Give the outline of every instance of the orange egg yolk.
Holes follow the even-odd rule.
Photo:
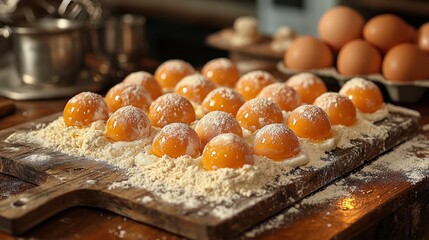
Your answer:
[[[202,105],[203,107],[203,111],[206,113],[217,110],[227,112],[235,116],[239,108],[243,105],[245,101],[243,97],[235,91],[229,88],[221,87],[210,92],[203,101]]]
[[[255,98],[244,103],[242,107],[238,111],[236,117],[241,127],[250,131],[255,131],[261,128],[266,125],[274,123],[283,123],[283,115],[281,110],[279,106],[275,103],[270,100],[261,98]]]
[[[181,156],[188,155],[193,158],[198,157],[201,153],[202,148],[200,139],[196,132],[190,127],[186,124],[182,123],[172,123],[163,127],[155,136],[153,140],[152,147],[153,152],[155,156],[161,157],[166,155],[172,158],[177,158]]]
[[[251,149],[248,145],[244,140],[244,139],[232,133],[224,133],[217,136],[210,140],[204,148],[202,156],[202,166],[206,171],[215,170],[221,168],[239,168],[246,164],[253,164],[254,161],[253,156]]]
[[[278,104],[281,109],[285,111],[291,111],[302,104],[300,94],[292,88],[282,83],[275,83],[266,87],[259,93],[258,97],[261,98],[265,98],[270,100]]]
[[[339,93],[348,97],[352,101],[354,105],[360,112],[367,113],[374,113],[382,107],[384,103],[383,97],[381,92],[377,85],[372,82],[365,80],[361,78],[356,78],[347,82],[341,89]]]
[[[126,106],[131,105],[144,110],[147,111],[152,100],[149,94],[145,89],[145,88],[139,85],[119,83],[110,89],[107,93],[105,97],[106,102],[108,106],[110,112],[113,113],[120,108]]]
[[[200,74],[193,74],[183,78],[175,87],[175,92],[180,95],[197,104],[201,104],[204,99],[210,92],[216,88],[216,84],[214,83],[204,76]]]
[[[174,59],[172,60],[168,60],[160,65],[155,72],[155,78],[163,89],[168,90],[173,90],[177,83],[184,77],[194,73],[195,69],[188,63],[182,60]]]
[[[153,126],[158,127],[163,127],[170,123],[179,122],[187,124],[191,124],[196,118],[194,109],[191,103],[185,98],[175,93],[170,93],[163,95],[154,101],[153,101],[149,108],[148,116]]]
[[[287,126],[298,136],[304,138],[315,140],[324,140],[330,136],[331,125],[329,119],[328,115],[320,108],[316,106],[312,105],[303,105],[293,110],[288,118],[287,122]]]
[[[285,83],[289,86],[295,89],[300,94],[302,102],[312,104],[316,98],[327,91],[327,87],[321,79],[315,75],[311,73],[301,73],[295,75],[288,79],[289,80]]]
[[[236,65],[230,60],[226,58],[218,58],[210,61],[203,66],[201,73],[212,81],[221,86],[225,86],[233,88],[240,77],[240,73]]]
[[[140,72],[135,72],[128,75],[123,81],[123,83],[128,84],[134,84],[143,86],[150,95],[151,99],[154,100],[163,94],[161,87],[153,75],[147,72],[143,71],[138,71]]]
[[[145,112],[141,109],[131,106],[126,106],[119,109],[112,114],[108,120],[106,124],[106,136],[110,139],[114,141],[132,141],[148,137],[150,134],[150,128],[151,124]]]
[[[225,133],[233,133],[241,137],[243,136],[241,127],[235,117],[229,113],[221,111],[212,111],[207,114],[200,119],[196,125],[195,130],[201,139],[203,145],[205,145],[214,137],[220,134]]]
[[[344,96],[337,93],[324,93],[315,100],[314,105],[315,105],[321,108],[326,112],[329,117],[331,124],[336,125],[341,125],[350,126],[354,124],[356,120],[356,109],[351,100]]]
[[[299,141],[295,133],[282,123],[280,124],[271,124],[264,127],[256,133],[253,145],[253,153],[260,156],[264,156],[273,160],[283,160],[297,155],[300,151],[300,146]]]
[[[276,82],[275,78],[269,73],[265,71],[264,71],[256,70],[258,71],[253,71],[246,74],[241,77],[238,81],[235,86],[235,90],[244,97],[245,100],[247,101],[256,97],[261,90],[265,87]]]
[[[107,120],[109,116],[108,113],[108,108],[106,103],[103,97],[95,93],[89,92],[83,92],[76,95],[69,100],[66,105],[63,111],[63,117],[64,121],[67,126],[71,126],[82,127],[88,125],[93,122],[99,120]]]

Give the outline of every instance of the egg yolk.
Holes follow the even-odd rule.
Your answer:
[[[152,74],[149,73],[144,71],[138,71],[140,72],[135,72],[128,75],[123,81],[123,83],[128,84],[134,84],[143,86],[150,95],[151,99],[154,100],[163,94],[161,87]]]
[[[175,93],[170,93],[163,95],[154,101],[153,101],[149,108],[148,116],[151,122],[152,126],[159,127],[163,127],[170,123],[179,122],[187,124],[191,124],[196,118],[194,109],[191,103],[185,98]]]
[[[311,73],[301,73],[291,76],[286,83],[289,86],[293,88],[300,93],[301,99],[304,103],[312,104],[316,98],[327,91],[327,87],[321,79],[315,75]]]
[[[106,136],[110,139],[114,141],[132,141],[145,138],[150,135],[150,128],[151,124],[145,112],[141,109],[131,106],[126,106],[119,109],[112,114],[109,118],[106,124]]]
[[[362,78],[353,78],[344,84],[339,93],[348,97],[352,101],[354,105],[360,112],[367,113],[373,113],[380,109],[383,106],[384,102],[382,94],[380,90],[376,84],[370,81],[366,80]]]
[[[163,63],[156,69],[155,74],[155,78],[163,89],[168,90],[173,90],[177,83],[184,77],[194,73],[195,69],[188,63],[182,60],[172,59],[173,60],[168,60]]]
[[[220,134],[225,133],[233,133],[241,137],[243,136],[241,127],[235,117],[229,113],[221,111],[212,111],[207,114],[200,119],[196,125],[195,130],[201,139],[203,145],[207,144],[212,138]]]
[[[242,107],[238,111],[236,117],[241,127],[250,131],[255,131],[261,128],[266,125],[274,123],[283,123],[283,116],[282,111],[278,105],[272,101],[267,99],[259,98],[255,98],[244,103]]]
[[[330,136],[331,125],[329,119],[328,115],[320,108],[316,106],[312,105],[304,105],[299,107],[292,111],[287,121],[287,125],[297,136],[314,140],[324,140]]]
[[[149,94],[145,89],[145,88],[139,85],[119,83],[110,89],[107,93],[105,97],[106,102],[111,113],[115,112],[115,111],[124,106],[131,105],[144,110],[147,111],[150,104],[151,104],[152,100]]]
[[[265,71],[256,70],[248,73],[242,76],[238,81],[235,86],[235,90],[244,97],[245,100],[247,101],[256,97],[261,90],[265,87],[276,82],[275,78],[269,73]]]
[[[244,140],[244,139],[232,133],[224,133],[217,136],[210,140],[204,148],[202,156],[202,166],[206,171],[215,170],[221,168],[239,168],[246,164],[253,164],[254,161],[253,156],[251,149],[248,145]]]
[[[314,105],[315,105],[321,108],[326,112],[329,117],[331,124],[336,125],[341,125],[350,126],[354,124],[356,120],[356,110],[351,100],[344,96],[338,93],[324,93],[315,100]]]
[[[286,125],[281,123],[279,124],[270,124],[265,126],[259,130],[255,136],[253,144],[253,153],[260,156],[264,156],[273,160],[284,160],[288,158],[292,157],[296,155],[300,152],[300,146],[298,138],[293,131],[289,129]]]
[[[258,94],[258,98],[265,98],[270,100],[278,104],[282,110],[287,111],[291,111],[302,104],[300,94],[292,88],[282,83],[275,83],[266,87]]]
[[[236,83],[240,77],[240,73],[236,65],[230,60],[226,58],[216,58],[206,63],[200,72],[212,81],[221,86],[225,86],[233,88]]]
[[[106,103],[103,97],[95,93],[89,92],[83,92],[76,95],[69,100],[66,105],[63,111],[63,117],[64,121],[67,126],[71,126],[82,127],[88,125],[93,122],[99,120],[107,120],[109,116],[108,113],[108,108]]]
[[[183,78],[175,87],[175,92],[180,95],[186,98],[190,101],[194,102],[200,105],[204,99],[210,92],[216,88],[216,84],[204,76],[200,74],[193,74]]]
[[[229,88],[221,87],[210,92],[203,101],[202,105],[203,107],[203,111],[206,113],[217,110],[227,112],[235,116],[239,108],[243,105],[245,101],[243,97],[235,91]]]
[[[153,140],[152,147],[153,152],[155,156],[161,157],[166,155],[172,158],[177,158],[181,156],[188,155],[193,158],[198,157],[201,153],[202,148],[200,139],[195,130],[190,127],[186,124],[182,123],[172,123],[163,127],[155,136]]]

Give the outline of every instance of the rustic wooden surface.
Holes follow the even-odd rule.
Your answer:
[[[3,117],[12,114],[15,109],[15,105],[14,101],[7,99],[0,99],[0,117]]]
[[[256,239],[276,239],[286,237],[297,239],[316,239],[337,237],[344,238],[362,237],[375,238],[391,237],[408,238],[421,238],[428,235],[428,223],[427,216],[429,212],[428,180],[427,178],[415,184],[411,184],[399,176],[392,175],[387,181],[361,182],[345,178],[346,183],[353,186],[365,193],[356,197],[357,207],[352,210],[345,210],[338,207],[335,201],[329,201],[315,207],[303,208],[292,218],[285,218],[279,227],[256,235]],[[77,207],[65,211],[51,218],[19,237],[30,238],[69,239],[182,239],[180,237],[108,212],[91,208]],[[13,115],[0,119],[0,128],[5,128],[59,111],[63,108],[66,100],[60,100],[29,102],[17,102],[16,111]],[[22,192],[36,186],[5,175],[0,175],[0,199],[8,198],[12,195]],[[421,124],[429,123],[429,97],[425,96],[423,100],[417,104],[406,106],[416,109],[422,114]],[[0,239],[14,239],[19,236],[13,236],[0,232]],[[333,223],[328,228],[327,223]]]
[[[125,189],[109,189],[109,184],[126,179],[125,173],[101,163],[50,151],[31,144],[19,144],[2,142],[6,137],[15,131],[34,129],[38,123],[49,123],[59,116],[55,115],[0,131],[0,172],[15,176],[25,181],[40,185],[22,194],[0,201],[0,230],[16,234],[22,233],[53,215],[68,208],[81,205],[102,208],[167,230],[194,239],[225,239],[245,230],[259,222],[267,218],[339,177],[394,146],[416,134],[419,130],[416,118],[393,114],[378,124],[389,131],[386,140],[374,138],[370,141],[355,141],[355,146],[348,149],[336,149],[329,153],[325,161],[326,165],[318,168],[304,167],[292,172],[296,180],[284,186],[274,189],[262,197],[248,197],[236,200],[233,206],[248,206],[232,217],[224,219],[213,217],[209,214],[202,215],[197,213],[209,213],[215,206],[211,204],[195,209],[187,210],[185,215],[181,207],[156,200],[152,203],[143,203],[139,200],[146,196],[154,197],[149,193],[140,189],[129,188]],[[39,156],[39,154],[52,156],[51,160],[43,161],[28,161],[28,157]],[[97,182],[89,185],[87,179]]]

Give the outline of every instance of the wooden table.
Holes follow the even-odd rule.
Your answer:
[[[389,239],[418,238],[429,237],[429,176],[413,184],[394,174],[389,174],[388,179],[368,181],[347,177],[331,185],[334,190],[336,186],[344,186],[354,190],[353,198],[336,197],[318,204],[307,205],[300,203],[276,216],[268,222],[263,223],[247,233],[242,234],[237,238],[274,239],[294,239],[359,238],[376,238]],[[182,238],[161,230],[102,210],[83,207],[76,207],[59,214],[21,236],[13,236],[0,232],[0,239],[34,238],[51,239],[182,239]],[[0,129],[6,128],[50,114],[61,111],[68,99],[56,99],[54,100],[16,102],[16,110],[13,114],[0,119]],[[35,186],[10,176],[0,174],[0,199],[22,192]],[[421,124],[429,124],[429,93],[419,103],[404,105],[420,112],[422,116]]]

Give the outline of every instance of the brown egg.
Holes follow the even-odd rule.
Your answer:
[[[318,29],[321,39],[330,45],[333,49],[338,50],[342,47],[348,42],[354,39],[362,38],[362,30],[364,26],[365,22],[364,18],[355,10],[349,7],[345,6],[338,6],[331,9],[324,13],[319,22]]]
[[[429,78],[429,55],[428,55],[416,45],[408,43],[403,43],[394,47],[386,53],[382,66],[382,71],[385,78],[389,80],[400,81],[409,81],[425,79]]]
[[[366,41],[372,44],[378,48],[384,53],[385,53],[391,48],[398,44],[406,42],[412,42],[415,38],[415,29],[398,16],[391,14],[383,14],[372,18],[365,24],[363,31],[363,35]]]
[[[429,53],[429,22],[427,23],[426,23],[421,26],[420,27],[418,32],[417,41],[419,47],[428,53]]]
[[[337,58],[337,69],[340,74],[347,75],[366,75],[374,73],[379,73],[381,69],[382,58],[380,53],[377,49],[367,42],[361,39],[357,39],[350,42],[345,45],[340,51]]]
[[[285,53],[284,62],[287,67],[292,69],[301,70],[305,70],[325,68],[332,66],[333,62],[333,54],[330,48],[324,43],[320,40],[311,36],[303,36],[295,39]]]

